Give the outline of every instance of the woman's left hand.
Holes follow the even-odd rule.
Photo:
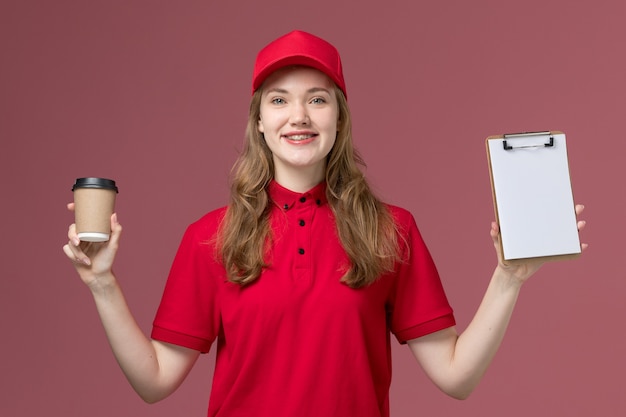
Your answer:
[[[525,281],[537,271],[545,262],[545,260],[538,258],[531,258],[526,261],[527,262],[511,264],[503,260],[503,255],[501,250],[499,226],[496,222],[492,222],[491,230],[490,232],[498,257],[498,267],[501,271],[506,273],[513,277],[521,283]],[[584,205],[576,205],[575,209],[577,217],[581,215],[584,209]],[[578,220],[577,223],[578,230],[580,231],[585,228],[586,223],[584,220]],[[584,250],[589,246],[584,242],[581,246],[581,250]]]

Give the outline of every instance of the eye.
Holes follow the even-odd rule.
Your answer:
[[[322,104],[326,103],[326,99],[325,99],[321,97],[316,97],[311,100],[312,105],[313,104]]]
[[[283,98],[277,97],[275,99],[274,97],[271,101],[272,104],[280,105],[285,104],[285,100]]]

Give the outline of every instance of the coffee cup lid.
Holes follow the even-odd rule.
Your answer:
[[[78,188],[88,188],[107,189],[114,190],[117,194],[119,192],[114,180],[104,178],[90,177],[84,178],[77,178],[75,183],[72,188],[72,191],[74,191]]]

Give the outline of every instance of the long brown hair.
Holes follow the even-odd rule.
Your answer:
[[[334,213],[339,238],[352,264],[340,280],[353,288],[359,288],[370,284],[383,274],[391,271],[399,258],[398,235],[394,219],[386,207],[372,192],[359,166],[366,165],[354,147],[352,140],[350,112],[343,91],[334,86],[339,108],[338,134],[334,145],[327,157],[326,172],[326,192],[329,205]],[[254,93],[251,101],[244,148],[233,168],[230,203],[219,231],[218,240],[221,257],[230,281],[244,285],[252,282],[260,276],[265,263],[266,249],[272,239],[269,222],[270,203],[267,188],[274,175],[274,166],[271,152],[258,129],[262,88]]]

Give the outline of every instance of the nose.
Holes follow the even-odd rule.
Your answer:
[[[294,104],[290,116],[290,123],[293,125],[306,125],[310,122],[307,109],[305,105],[297,103],[298,104]]]

